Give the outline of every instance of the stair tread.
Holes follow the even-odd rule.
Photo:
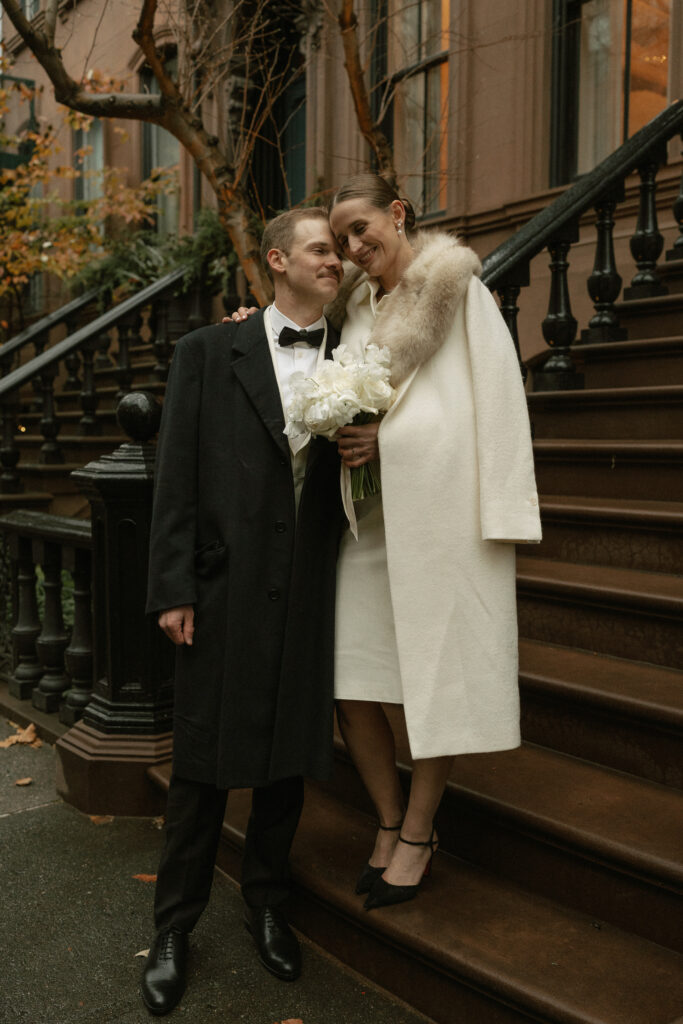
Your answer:
[[[302,817],[292,850],[291,865],[294,883],[365,932],[375,932],[379,939],[434,965],[436,969],[496,995],[500,999],[556,1024],[669,1024],[680,1009],[683,998],[683,957],[665,948],[529,892],[495,875],[446,854],[437,854],[433,878],[423,884],[418,900],[366,914],[353,890],[356,874],[367,856],[377,828],[371,818],[314,787],[308,786]],[[224,837],[241,847],[250,809],[250,791],[236,789],[229,796]],[[149,771],[156,782],[167,789],[171,764]]]
[[[564,451],[571,453],[585,451],[608,454],[620,451],[624,453],[670,454],[679,455],[683,454],[683,440],[661,439],[643,439],[639,440],[590,438],[583,439],[569,438],[554,438],[550,439],[534,439],[533,446],[535,451]]]
[[[608,403],[615,404],[621,402],[630,404],[638,400],[650,402],[657,400],[679,402],[683,397],[683,384],[653,384],[649,385],[587,388],[571,390],[535,391],[527,395],[530,405],[551,403],[558,407],[574,404]]]
[[[642,500],[634,498],[594,497],[566,495],[540,495],[539,499],[542,515],[558,517],[563,514],[612,520],[622,520],[640,522],[644,520],[654,523],[678,526],[683,525],[683,502]]]
[[[540,747],[526,744],[516,750],[487,755],[465,755],[457,759],[452,778],[458,792],[498,813],[554,838],[621,868],[675,887],[683,886],[683,795],[680,791]]]
[[[683,726],[683,672],[647,663],[637,662],[589,651],[553,645],[520,637],[520,681],[525,684],[586,701],[611,711],[634,714],[663,724]]]
[[[631,355],[646,350],[673,350],[680,353],[683,337],[679,335],[626,340],[613,342],[602,342],[574,345],[572,350],[577,356],[582,357],[596,355],[607,355],[611,360],[621,355]]]
[[[405,948],[442,970],[495,993],[499,998],[525,1007],[552,1021],[621,1024],[662,1024],[678,1011],[683,994],[683,958],[670,951],[535,896],[495,876],[446,854],[436,857],[434,879],[425,883],[417,901],[367,914],[353,890],[357,869],[364,862],[376,831],[372,819],[309,786],[291,861],[294,884],[305,885],[318,899],[334,905],[338,912],[356,919],[358,928],[375,931],[384,941]],[[249,796],[243,792],[230,795],[227,819],[242,837],[249,811]]]
[[[532,557],[517,556],[517,574],[518,584],[545,588],[571,595],[632,605],[646,602],[651,609],[674,613],[683,613],[683,576],[610,566],[577,563]]]

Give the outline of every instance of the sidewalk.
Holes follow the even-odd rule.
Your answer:
[[[153,884],[133,877],[155,873],[163,835],[152,819],[120,818],[97,823],[62,802],[54,790],[54,750],[46,742],[39,748],[17,744],[0,750],[0,974],[0,1023],[9,1024],[147,1024],[153,1019],[140,1003],[137,985],[143,959],[135,955],[151,944]],[[189,986],[181,1004],[166,1020],[198,1024],[215,1022],[255,1024],[425,1024],[426,1019],[397,1002],[303,939],[303,978],[292,984],[281,983],[261,968],[243,924],[241,900],[236,885],[217,872],[210,905],[192,936]],[[1,718],[0,741],[16,732],[15,727]],[[29,778],[31,783],[18,787],[15,781]]]

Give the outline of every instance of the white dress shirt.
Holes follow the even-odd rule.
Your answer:
[[[290,380],[293,373],[301,371],[307,376],[313,376],[325,358],[325,349],[327,338],[327,323],[323,315],[312,325],[307,325],[306,330],[311,331],[322,328],[326,331],[319,349],[304,342],[297,342],[281,348],[278,343],[279,335],[283,327],[287,326],[298,331],[303,328],[279,311],[277,305],[273,304],[265,310],[264,323],[276,377],[278,383],[285,421],[287,417],[287,410],[291,397]],[[295,499],[297,511],[305,473],[309,447],[307,443],[302,449],[295,454],[290,450],[295,491]]]

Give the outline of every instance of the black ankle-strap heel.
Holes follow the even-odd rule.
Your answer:
[[[419,883],[412,885],[394,885],[385,881],[380,874],[375,881],[364,904],[364,909],[369,910],[408,901],[417,895],[422,879],[430,875],[433,857],[438,847],[438,841],[435,837],[435,831],[433,827],[429,841],[414,841],[406,840],[400,834],[398,841],[411,846],[422,846],[430,849],[430,857]]]
[[[375,882],[382,874],[387,866],[379,867],[372,866],[368,861],[362,870],[357,880],[355,888],[356,895],[366,894],[370,892]],[[402,822],[395,826],[385,826],[380,823],[378,826],[380,830],[389,832],[400,831]]]

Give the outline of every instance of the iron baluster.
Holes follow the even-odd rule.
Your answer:
[[[96,392],[94,365],[95,355],[101,345],[101,337],[96,337],[85,342],[83,349],[83,385],[80,397],[83,414],[79,422],[79,433],[87,436],[101,433],[101,425],[97,419],[96,414],[99,403],[99,397]]]
[[[65,693],[59,716],[62,723],[73,726],[81,717],[91,698],[93,679],[91,571],[91,558],[90,551],[76,548],[73,552],[72,576],[74,583],[74,619],[71,639],[64,655],[65,666],[71,678],[71,686]]]
[[[666,253],[666,260],[683,259],[683,172],[681,178],[679,193],[674,203],[673,210],[674,215],[679,227],[679,234],[674,243],[673,247]],[[683,140],[683,133],[681,137]]]
[[[43,670],[37,655],[36,642],[41,630],[36,599],[36,578],[31,539],[15,536],[10,539],[12,555],[17,567],[17,620],[12,632],[14,670],[9,682],[9,691],[11,695],[22,700],[28,699],[41,678]]]
[[[53,712],[58,709],[63,694],[69,684],[64,665],[64,653],[69,641],[63,621],[61,598],[62,584],[61,577],[62,557],[59,543],[45,541],[36,545],[38,556],[43,568],[45,601],[42,629],[36,643],[37,653],[44,671],[37,687],[33,690],[32,701],[33,706],[45,712]]]
[[[578,223],[574,222],[568,224],[563,232],[549,242],[551,280],[548,312],[542,324],[543,336],[552,350],[541,371],[534,373],[534,391],[574,389],[583,387],[583,375],[577,372],[570,349],[576,337],[577,322],[572,313],[567,275],[569,264],[567,258],[571,244],[578,240]]]
[[[630,241],[630,249],[638,269],[631,282],[631,286],[623,292],[626,300],[668,294],[668,288],[662,283],[657,270],[657,261],[663,249],[664,239],[658,228],[656,204],[656,177],[660,165],[666,162],[666,151],[659,147],[651,158],[637,168],[641,180],[639,210],[635,232]]]
[[[588,292],[594,304],[595,312],[589,323],[588,328],[582,331],[581,338],[582,343],[596,343],[610,341],[625,340],[628,335],[626,330],[620,326],[614,304],[621,290],[622,279],[617,270],[613,242],[614,214],[617,203],[624,199],[624,190],[623,186],[606,194],[595,204],[596,215],[597,243],[593,270],[587,282]]]
[[[43,464],[60,464],[64,462],[64,457],[61,448],[56,440],[61,426],[56,417],[54,391],[54,382],[57,372],[57,366],[53,364],[40,371],[40,381],[42,393],[42,414],[40,422],[40,429],[45,441],[41,446],[39,461]]]

